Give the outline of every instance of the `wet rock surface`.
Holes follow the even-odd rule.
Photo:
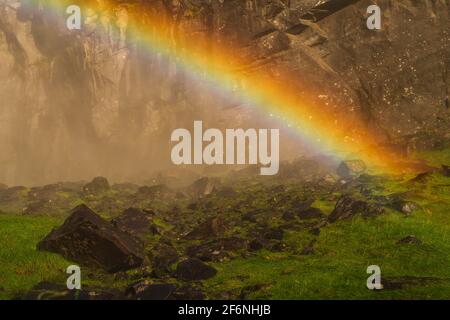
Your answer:
[[[337,169],[337,171],[338,175],[344,179],[349,179],[360,176],[362,174],[367,170],[367,168],[364,162],[360,160],[348,160],[342,162]]]
[[[381,214],[386,210],[377,204],[371,203],[361,200],[355,199],[347,195],[340,198],[337,202],[334,209],[328,217],[328,221],[333,222],[340,220],[350,219],[358,215],[365,217],[377,216]]]
[[[95,194],[102,193],[107,191],[111,188],[107,179],[103,177],[96,177],[89,183],[84,186],[83,187],[83,191],[87,194]]]
[[[119,217],[115,218],[111,221],[114,226],[122,231],[126,232],[136,237],[142,237],[146,235],[151,229],[152,223],[152,215],[141,210],[136,208],[129,208],[122,213]]]
[[[140,266],[143,261],[143,245],[138,241],[126,233],[116,228],[109,222],[103,219],[85,205],[81,205],[73,209],[71,213],[62,226],[54,230],[43,239],[38,245],[38,249],[58,253],[70,260],[78,262],[83,265],[86,265],[103,268],[108,271],[113,272],[131,269]]]
[[[217,270],[198,259],[194,258],[190,258],[179,263],[176,270],[176,274],[177,278],[188,281],[197,280],[203,280],[208,279],[213,277],[217,274]]]

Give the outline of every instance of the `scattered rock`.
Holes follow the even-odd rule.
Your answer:
[[[16,186],[14,187],[10,187],[6,189],[0,190],[0,202],[19,201],[21,197],[22,198],[26,196],[27,188],[23,186]]]
[[[287,211],[283,214],[282,219],[287,221],[294,220],[295,218],[295,214],[291,211]]]
[[[310,208],[303,211],[301,211],[298,213],[298,217],[303,220],[312,219],[320,219],[325,217],[326,216],[320,209],[316,208]]]
[[[68,259],[84,265],[103,268],[110,272],[116,272],[131,269],[140,266],[143,261],[143,247],[141,243],[126,233],[116,228],[110,223],[99,216],[85,205],[79,205],[71,211],[71,213],[62,226],[51,231],[38,245],[38,249],[58,253]]]
[[[414,235],[410,235],[406,237],[401,239],[396,243],[399,244],[406,244],[421,245],[422,243],[422,241],[415,236]]]
[[[367,217],[377,216],[384,213],[384,209],[380,206],[376,204],[366,202],[361,200],[356,200],[350,196],[346,195],[340,198],[337,202],[333,211],[328,217],[328,222],[334,222],[340,220],[349,219],[357,215],[361,215]]]
[[[203,280],[208,279],[214,277],[217,273],[216,269],[206,264],[200,260],[195,258],[190,258],[183,261],[178,264],[176,271],[176,275],[179,279],[188,281],[199,280]]]
[[[111,221],[113,225],[117,228],[134,236],[138,237],[142,237],[150,231],[150,227],[153,216],[147,213],[142,210],[135,208],[129,208],[124,211],[123,214],[116,218]]]
[[[186,253],[189,257],[193,258],[197,258],[203,261],[220,261],[224,259],[230,257],[230,253],[243,249],[247,247],[247,243],[244,239],[237,237],[229,237],[210,241],[199,245],[191,246],[187,248]]]
[[[204,300],[206,297],[204,293],[199,289],[194,286],[190,285],[184,285],[176,290],[172,295],[171,297],[175,300]]]
[[[249,251],[256,251],[261,250],[264,246],[264,242],[258,239],[254,239],[256,240],[252,240],[249,244]]]
[[[242,217],[243,222],[244,221],[253,222],[253,223],[257,222],[256,213],[254,212],[247,212],[249,213],[245,213]]]
[[[349,160],[341,162],[337,169],[337,173],[341,178],[346,179],[351,179],[357,177],[366,172],[367,168],[365,164],[362,160]]]
[[[286,250],[287,249],[287,245],[284,242],[280,241],[275,241],[269,246],[269,250],[273,252],[281,252]]]
[[[304,211],[309,209],[314,202],[316,200],[312,199],[303,200],[301,199],[297,199],[293,201],[292,206],[291,206],[293,211],[299,212]]]
[[[138,199],[155,198],[170,198],[174,195],[177,194],[164,184],[159,184],[161,185],[147,186],[143,186],[138,189],[135,195]]]
[[[418,204],[414,202],[408,201],[399,200],[392,203],[392,208],[403,213],[407,215],[409,215],[413,213],[419,209],[419,205]]]
[[[153,272],[156,277],[160,277],[170,272],[170,266],[176,263],[179,259],[179,255],[175,248],[167,243],[160,242],[152,248],[151,255],[151,261]]]
[[[132,284],[126,289],[125,294],[128,298],[139,300],[165,300],[169,299],[176,289],[176,285],[172,284],[168,284],[158,283],[154,284],[147,280]]]
[[[217,179],[205,177],[194,182],[188,189],[189,189],[189,193],[194,197],[203,197],[211,194],[216,191],[218,191],[218,187],[220,184],[218,179]]]
[[[83,192],[87,194],[97,194],[109,191],[110,187],[109,183],[107,179],[103,177],[96,177],[89,183],[84,186],[83,187]]]
[[[223,219],[219,217],[209,219],[201,224],[185,236],[185,239],[192,240],[202,240],[210,238],[217,237],[221,235],[225,232],[226,228]]]
[[[410,183],[425,183],[431,178],[432,172],[424,172],[417,175],[417,176],[409,180]]]
[[[265,232],[264,237],[265,239],[270,240],[282,240],[284,236],[284,232],[283,230],[279,228],[274,228],[276,229],[271,229]]]

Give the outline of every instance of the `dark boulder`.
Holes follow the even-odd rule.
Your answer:
[[[414,184],[419,183],[419,184],[428,182],[431,178],[432,176],[432,172],[422,172],[424,173],[420,173],[416,176],[408,181],[409,182]]]
[[[293,210],[297,212],[302,211],[309,209],[314,202],[316,200],[312,199],[296,199],[292,202],[291,206]]]
[[[264,248],[264,241],[263,241],[260,239],[253,239],[249,244],[249,251],[258,251]]]
[[[103,177],[95,177],[91,182],[83,186],[83,192],[87,194],[97,194],[109,191],[110,189],[110,185],[107,179]]]
[[[150,257],[151,264],[153,269],[153,274],[157,277],[161,277],[166,274],[170,273],[170,266],[176,263],[179,259],[179,255],[175,248],[172,245],[162,242],[157,243],[152,249]]]
[[[338,166],[337,170],[337,174],[342,178],[345,179],[349,179],[360,176],[362,174],[367,170],[365,163],[361,160],[346,160],[348,161],[344,161]]]
[[[287,211],[283,213],[282,218],[283,220],[287,221],[294,220],[295,218],[295,214],[291,211]]]
[[[214,240],[198,245],[191,246],[187,248],[186,253],[189,257],[193,258],[197,258],[203,261],[220,261],[225,258],[229,258],[233,255],[230,253],[243,249],[247,247],[247,243],[245,240],[238,237],[228,237],[230,238],[225,238]]]
[[[328,217],[328,222],[334,222],[340,220],[350,219],[355,216],[358,215],[365,217],[377,216],[384,213],[384,209],[379,205],[360,200],[355,199],[348,195],[343,195],[337,202],[333,211]]]
[[[184,285],[179,288],[171,295],[171,299],[178,300],[204,300],[206,297],[204,293],[198,288],[194,286],[190,285]]]
[[[150,230],[151,223],[153,216],[150,214],[142,210],[134,208],[129,208],[124,211],[123,214],[116,218],[111,221],[113,225],[122,231],[126,232],[134,236],[139,237],[145,236]]]
[[[168,300],[176,289],[176,285],[172,284],[156,283],[152,283],[146,280],[132,284],[126,289],[125,294],[127,298],[137,300]]]
[[[264,238],[267,240],[282,240],[284,236],[284,232],[282,229],[278,228],[268,229],[264,234]]]
[[[6,189],[0,190],[0,202],[7,202],[12,201],[10,202],[16,201],[20,201],[20,199],[25,199],[25,198],[27,194],[27,188],[23,186],[17,186],[13,187],[10,187]]]
[[[173,197],[176,193],[164,184],[159,184],[161,185],[145,186],[139,187],[135,195],[138,199],[153,198],[161,198],[165,199],[171,197]]]
[[[273,252],[280,252],[284,251],[288,248],[286,244],[287,243],[285,243],[281,241],[274,241],[269,245],[268,249]]]
[[[219,217],[215,218],[212,218],[202,223],[197,227],[186,235],[184,239],[195,240],[201,240],[220,236],[225,232],[226,228],[223,219]]]
[[[85,205],[80,205],[73,209],[70,215],[65,221],[63,225],[51,231],[38,245],[38,249],[51,252],[58,253],[69,260],[77,262],[81,264],[96,267],[100,267],[110,272],[116,272],[131,269],[140,266],[144,260],[142,243],[138,241],[126,233],[116,228],[109,222],[103,219]]]
[[[401,200],[397,200],[392,203],[391,207],[396,210],[401,212],[407,215],[409,215],[413,213],[419,209],[419,205],[418,204],[414,202]]]
[[[188,281],[199,280],[203,280],[208,279],[214,277],[217,273],[216,269],[206,264],[200,260],[195,258],[190,258],[179,263],[177,267],[176,274],[177,278]]]
[[[319,219],[325,217],[325,215],[320,209],[316,208],[310,208],[303,211],[301,211],[298,213],[298,217],[303,220],[312,219]]]
[[[196,181],[190,186],[188,188],[188,193],[192,195],[194,197],[203,197],[209,195],[218,190],[220,183],[218,179],[205,177]]]

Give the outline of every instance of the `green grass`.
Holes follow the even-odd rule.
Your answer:
[[[273,253],[264,251],[249,259],[237,259],[227,263],[214,265],[219,271],[218,276],[208,281],[207,286],[218,293],[223,291],[238,292],[244,287],[264,283],[268,287],[247,297],[257,299],[265,298],[278,299],[421,299],[449,299],[450,292],[450,222],[445,225],[424,213],[419,214],[415,217],[406,218],[396,213],[391,213],[385,216],[368,221],[361,218],[342,222],[323,229],[318,241],[315,254],[308,256],[300,256],[287,253]],[[420,286],[400,290],[372,292],[366,288],[366,268],[370,265],[379,265],[383,276],[393,277],[398,276],[437,277],[445,280],[439,284]],[[398,239],[413,234],[423,241],[423,245],[396,245]],[[300,248],[309,242],[309,236],[305,234],[297,236],[297,241],[293,242],[290,236],[287,242],[291,245],[297,243]]]
[[[217,276],[204,282],[204,289],[210,298],[235,297],[246,287],[258,285],[258,289],[245,296],[251,299],[450,299],[450,179],[437,172],[429,175],[425,183],[412,183],[408,181],[415,175],[391,178],[378,182],[368,182],[367,188],[371,190],[373,195],[388,195],[407,192],[407,200],[417,202],[421,208],[408,217],[389,208],[385,214],[375,218],[365,219],[358,217],[348,221],[341,221],[322,228],[319,236],[315,237],[306,231],[287,231],[284,240],[290,249],[286,252],[271,252],[264,250],[245,258],[237,258],[227,262],[213,264],[219,270]],[[64,282],[67,277],[65,270],[71,263],[57,255],[36,250],[36,245],[52,228],[61,224],[63,219],[43,216],[27,217],[16,214],[0,214],[0,299],[10,299],[28,290],[42,280]],[[433,283],[423,283],[396,290],[369,291],[366,287],[367,275],[366,270],[369,265],[380,265],[382,277],[432,277],[440,280]],[[128,281],[115,281],[113,275],[83,269],[83,284],[123,288]],[[425,153],[423,157],[436,166],[450,162],[450,153],[449,149]],[[338,194],[318,198],[313,205],[328,214],[332,211]],[[396,242],[408,235],[414,235],[422,241],[422,245],[401,245]],[[248,199],[250,208],[263,208],[268,205],[266,200],[256,196]],[[298,254],[313,238],[317,239],[314,254],[306,256]],[[222,204],[222,208],[231,208],[232,200],[211,199],[216,204]],[[155,222],[161,229],[170,230],[171,226],[158,217]],[[250,193],[257,195],[262,186],[258,184],[247,186]],[[236,226],[233,231],[245,234],[244,226]],[[238,194],[238,200],[248,201],[243,192]]]
[[[242,288],[257,285],[265,285],[246,298],[259,299],[445,299],[450,299],[450,178],[434,172],[426,183],[412,184],[408,182],[412,175],[383,182],[383,190],[378,193],[384,195],[409,191],[410,195],[407,200],[418,202],[422,208],[408,217],[398,212],[388,209],[386,214],[372,219],[355,218],[350,221],[342,221],[322,229],[315,246],[315,253],[309,256],[287,253],[275,253],[264,251],[249,259],[242,258],[214,265],[219,271],[218,276],[208,281],[206,287],[212,288],[213,296],[220,298],[222,292],[231,292],[238,294]],[[366,270],[369,265],[380,265],[382,277],[431,277],[442,279],[435,283],[426,283],[397,290],[370,291],[366,287],[367,275]],[[306,232],[288,232],[285,241],[291,247],[298,247],[298,252],[311,241],[312,236]],[[401,245],[396,242],[409,235],[414,235],[422,241],[422,245]],[[331,212],[334,203],[319,199],[313,204],[327,213]]]
[[[21,291],[29,289],[40,281],[52,278],[59,274],[65,275],[65,270],[70,264],[58,255],[44,252],[40,252],[36,250],[37,243],[54,227],[60,224],[62,220],[46,217],[28,217],[13,215],[0,215],[0,299],[5,299],[12,298]]]

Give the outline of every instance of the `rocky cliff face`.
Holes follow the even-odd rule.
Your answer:
[[[119,179],[138,177],[145,171],[162,168],[169,160],[168,138],[173,128],[192,124],[193,117],[223,123],[247,123],[256,116],[232,101],[212,95],[204,83],[194,81],[176,67],[176,63],[155,53],[151,55],[129,41],[128,31],[130,15],[135,9],[163,13],[172,19],[167,34],[172,36],[176,46],[183,47],[183,43],[177,43],[176,32],[190,33],[193,41],[210,42],[212,52],[225,45],[241,48],[236,53],[249,59],[248,73],[262,68],[272,71],[275,78],[277,68],[286,68],[307,81],[324,103],[338,106],[350,115],[358,117],[383,134],[386,143],[400,144],[410,149],[435,146],[437,141],[449,138],[450,120],[449,81],[450,47],[448,23],[450,4],[448,0],[376,0],[382,11],[382,31],[371,31],[366,28],[366,10],[373,0],[296,0],[288,1],[264,0],[116,1],[118,6],[113,11],[104,9],[101,1],[82,1],[89,9],[83,11],[84,25],[80,32],[72,33],[65,28],[64,13],[49,10],[45,5],[29,5],[29,1],[3,0],[0,5],[0,138],[2,151],[0,155],[0,180],[9,183],[39,183],[60,180],[85,178],[100,174]]]

